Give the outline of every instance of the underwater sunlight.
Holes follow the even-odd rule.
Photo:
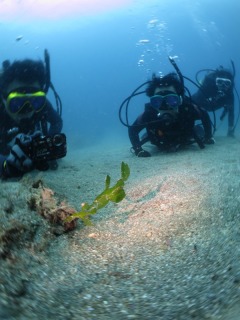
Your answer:
[[[72,17],[80,15],[88,15],[115,9],[133,2],[133,0],[100,0],[69,0],[71,1],[63,0],[21,0],[23,1],[9,0],[6,1],[2,0],[0,8],[0,19],[3,21],[7,21],[15,19],[25,22],[37,19],[59,19]]]

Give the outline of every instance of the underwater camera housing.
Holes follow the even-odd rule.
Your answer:
[[[58,134],[45,136],[40,136],[33,138],[31,142],[28,146],[24,146],[20,144],[21,148],[25,150],[23,151],[35,162],[44,162],[58,159],[63,157],[66,156],[67,151],[67,147],[66,136],[63,132]]]

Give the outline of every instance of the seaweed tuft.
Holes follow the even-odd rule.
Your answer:
[[[121,178],[116,182],[114,186],[110,187],[111,179],[109,175],[106,176],[105,183],[105,188],[102,193],[97,196],[92,203],[93,204],[83,203],[81,206],[81,210],[71,215],[65,219],[65,222],[70,222],[76,219],[81,219],[85,225],[92,225],[90,218],[90,216],[97,213],[97,211],[103,208],[110,202],[118,203],[124,199],[126,195],[124,189],[125,182],[128,178],[130,174],[130,170],[128,165],[122,161],[121,166]]]

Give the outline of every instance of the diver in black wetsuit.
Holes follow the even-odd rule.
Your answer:
[[[6,60],[3,64],[3,69],[0,78],[1,97],[0,112],[0,176],[5,178],[22,176],[25,173],[34,169],[34,163],[23,151],[24,144],[28,143],[32,138],[38,135],[53,135],[61,132],[63,124],[61,116],[53,107],[46,96],[47,90],[45,87],[46,83],[46,73],[43,61],[37,61],[29,59],[18,61],[11,63]],[[21,145],[16,143],[16,137],[21,135],[22,149]],[[51,165],[53,169],[57,168],[57,162],[52,160]]]
[[[193,142],[197,142],[200,148],[204,148],[204,144],[213,144],[214,140],[212,136],[212,127],[209,115],[205,110],[192,103],[190,98],[186,97],[184,93],[184,88],[183,84],[176,73],[170,73],[162,77],[153,76],[152,82],[150,81],[146,90],[147,97],[150,97],[150,102],[146,104],[144,112],[135,120],[133,124],[128,126],[128,130],[129,136],[135,155],[139,157],[148,157],[152,155],[141,147],[146,141],[150,141],[154,145],[156,145],[159,149],[169,151],[176,151],[179,147]],[[138,135],[143,129],[146,129],[146,136],[142,141]],[[196,124],[196,120],[200,120],[202,126]]]
[[[228,131],[227,135],[234,138],[234,74],[229,70],[222,67],[215,70],[211,70],[205,77],[196,93],[192,95],[192,100],[203,108],[207,110],[208,112],[215,111],[221,108],[224,108],[223,112],[219,120],[223,120],[228,113]]]

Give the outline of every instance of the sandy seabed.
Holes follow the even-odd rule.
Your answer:
[[[0,207],[0,319],[120,319],[160,319],[167,320],[210,319],[235,320],[240,319],[240,241],[240,143],[238,138],[219,137],[216,138],[216,144],[207,146],[203,151],[195,145],[175,153],[157,153],[152,146],[145,146],[154,155],[150,158],[138,158],[130,153],[128,142],[117,145],[102,144],[97,147],[80,149],[69,148],[68,156],[60,161],[58,170],[43,172],[35,171],[26,175],[20,180],[1,181]],[[103,189],[106,175],[110,175],[113,185],[120,177],[120,167],[122,160],[129,165],[131,173],[125,185],[126,198],[118,204],[110,204],[92,217],[93,226],[85,226],[78,220],[77,228],[67,233],[56,231],[55,226],[36,212],[32,197],[38,190],[39,185],[52,190],[56,199],[78,210],[82,202],[91,203]]]

